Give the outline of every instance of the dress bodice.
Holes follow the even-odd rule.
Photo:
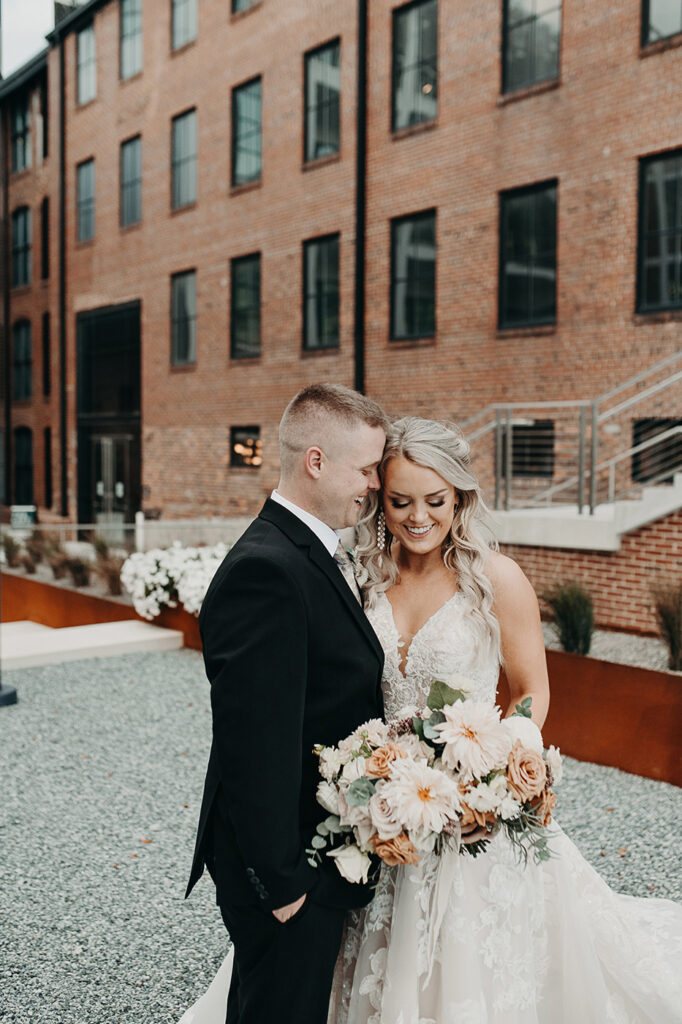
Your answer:
[[[499,658],[493,647],[484,648],[471,622],[469,602],[461,592],[457,592],[428,619],[409,643],[403,673],[401,669],[404,643],[396,627],[390,602],[384,593],[378,595],[375,606],[366,612],[385,652],[385,663],[382,683],[387,721],[396,718],[404,707],[423,707],[433,680],[440,679],[446,682],[455,674],[466,677],[477,685],[471,696],[494,703],[499,675]]]

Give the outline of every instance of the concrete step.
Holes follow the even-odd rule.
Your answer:
[[[180,649],[183,645],[183,635],[181,631],[166,629],[136,619],[82,626],[54,629],[35,623],[24,622],[3,624],[0,633],[0,666],[4,669],[24,668],[96,657],[110,657],[122,654]]]

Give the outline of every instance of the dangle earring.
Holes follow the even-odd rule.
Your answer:
[[[377,546],[379,551],[382,552],[385,550],[386,542],[386,534],[385,517],[383,509],[381,509],[378,514],[377,519]]]

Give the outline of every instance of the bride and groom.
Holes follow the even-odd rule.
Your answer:
[[[682,966],[682,909],[670,901],[631,899],[611,892],[558,827],[553,825],[550,862],[520,864],[504,834],[498,834],[477,858],[451,853],[377,871],[367,886],[343,880],[331,860],[315,869],[304,852],[324,812],[315,801],[319,777],[313,745],[333,745],[369,718],[395,719],[406,706],[424,706],[432,679],[464,674],[476,684],[476,699],[493,703],[502,661],[512,695],[509,709],[531,696],[533,718],[541,728],[550,699],[537,600],[519,566],[490,548],[483,527],[484,506],[468,464],[468,445],[455,427],[415,417],[390,423],[376,403],[339,385],[312,385],[293,398],[280,423],[281,480],[258,517],[224,560],[209,588],[199,617],[206,669],[211,685],[213,737],[188,894],[207,866],[233,947],[207,993],[184,1015],[182,1024],[601,1024],[671,1024],[679,1019]],[[358,526],[357,565],[351,563],[336,530]],[[481,834],[473,824],[463,842],[475,841]],[[353,571],[362,566],[362,593]]]

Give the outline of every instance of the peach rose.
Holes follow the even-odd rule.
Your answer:
[[[557,800],[556,794],[548,790],[544,790],[538,799],[532,802],[531,806],[541,825],[545,826],[549,825],[552,819],[552,813],[556,804]]]
[[[493,825],[496,821],[497,815],[495,811],[482,811],[470,808],[466,803],[462,803],[462,812],[461,825],[466,826],[474,823],[482,829],[489,825]]]
[[[366,762],[365,773],[367,777],[386,779],[390,777],[391,773],[391,765],[398,758],[402,758],[406,757],[405,752],[393,742],[389,742],[383,747],[376,749]]]
[[[379,839],[378,834],[372,836],[371,841],[373,843],[376,854],[389,866],[419,863],[419,858],[414,844],[404,832],[393,838],[385,840]]]
[[[514,744],[508,760],[508,785],[513,795],[523,802],[538,796],[544,790],[547,780],[545,763],[541,755],[522,746],[521,742],[517,740]]]

